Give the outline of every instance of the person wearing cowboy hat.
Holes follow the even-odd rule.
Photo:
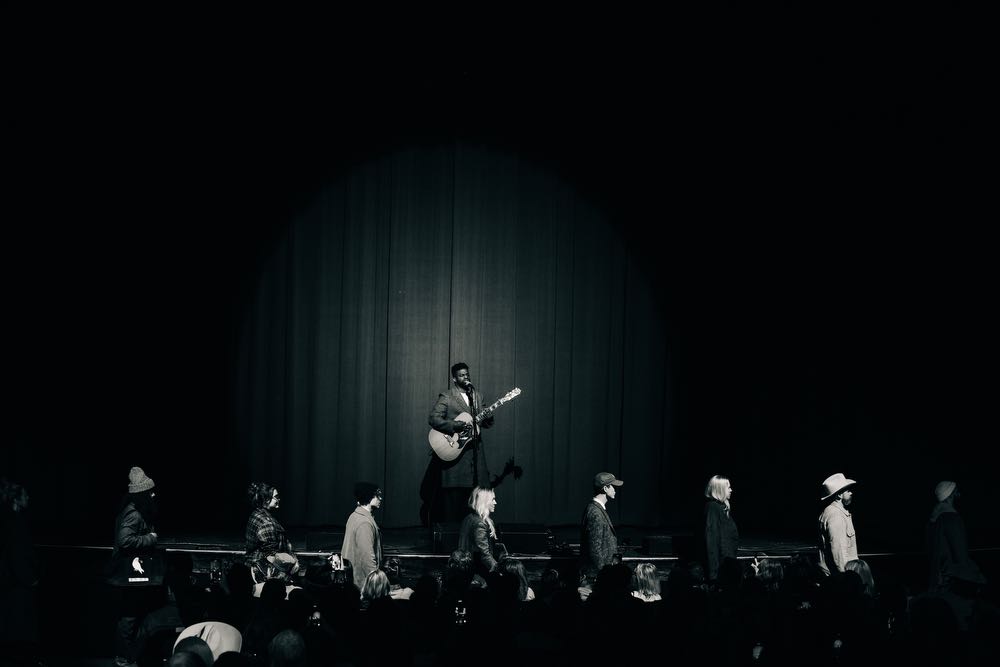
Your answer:
[[[835,473],[823,481],[823,495],[821,501],[827,503],[818,521],[819,533],[819,566],[826,575],[830,575],[832,571],[844,572],[847,563],[858,558],[858,554],[855,530],[851,514],[847,509],[853,498],[853,487],[857,481],[845,477],[842,473]]]

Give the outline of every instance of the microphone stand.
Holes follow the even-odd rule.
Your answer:
[[[470,382],[467,384],[469,400],[469,405],[473,419],[472,424],[472,429],[471,444],[473,448],[473,474],[476,485],[481,485],[479,479],[479,448],[481,444],[480,437],[480,430],[477,418],[479,407],[477,399],[475,386]]]

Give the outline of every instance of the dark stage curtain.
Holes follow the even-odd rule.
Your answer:
[[[511,456],[524,472],[518,481],[509,476],[498,488],[498,520],[556,525],[578,523],[594,473],[608,469],[627,482],[609,511],[620,524],[657,525],[669,520],[671,401],[668,367],[669,352],[657,296],[602,208],[566,180],[521,156],[460,143],[414,147],[351,168],[299,211],[258,267],[241,316],[233,377],[235,447],[246,478],[270,480],[282,489],[284,522],[295,525],[342,525],[353,506],[352,485],[360,479],[382,483],[387,494],[381,521],[387,527],[419,525],[419,486],[429,459],[427,416],[438,394],[449,386],[449,365],[464,360],[488,403],[517,386],[524,392],[496,413],[496,426],[483,434],[491,473],[497,474]]]

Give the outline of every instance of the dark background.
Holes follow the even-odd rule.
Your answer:
[[[734,479],[736,518],[746,532],[810,536],[817,507],[812,494],[826,475],[839,470],[861,481],[856,506],[861,536],[911,546],[932,503],[930,491],[941,477],[960,481],[974,543],[988,520],[995,330],[988,176],[981,164],[992,144],[980,44],[964,16],[905,13],[883,16],[760,16],[721,6],[703,16],[586,23],[487,23],[460,30],[461,18],[359,34],[348,19],[269,25],[140,22],[133,30],[80,29],[71,16],[7,22],[4,88],[6,400],[3,471],[29,486],[38,531],[109,543],[112,517],[130,465],[140,464],[159,482],[169,528],[240,528],[246,452],[236,433],[240,409],[232,386],[242,321],[260,271],[286,229],[326,186],[407,146],[483,145],[552,171],[603,216],[657,296],[667,346],[672,418],[663,442],[674,462],[667,506],[645,523],[677,524],[696,508],[705,478],[718,471]]]

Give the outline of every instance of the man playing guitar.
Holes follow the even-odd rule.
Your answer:
[[[482,405],[482,395],[472,384],[468,365],[460,362],[451,367],[452,387],[446,392],[441,392],[429,415],[428,422],[433,429],[447,436],[460,435],[460,441],[467,441],[453,460],[446,461],[433,454],[422,489],[425,506],[421,513],[429,509],[435,521],[460,521],[466,512],[466,502],[473,487],[490,485],[490,477],[479,429],[492,427],[493,416],[480,420],[475,419]],[[463,412],[473,417],[471,422],[456,419]],[[439,476],[440,484],[435,484]]]

